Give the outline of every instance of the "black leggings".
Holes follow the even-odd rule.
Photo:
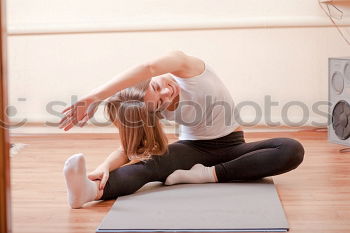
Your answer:
[[[261,179],[262,177],[272,176],[284,173],[294,169],[303,161],[304,153],[304,149],[301,143],[294,139],[281,137],[246,143],[244,139],[243,131],[235,131],[228,135],[220,138],[208,140],[180,140],[168,145],[168,151],[163,155],[153,155],[151,159],[133,164],[124,166],[110,172],[110,176],[105,186],[103,196],[99,199],[104,200],[115,199],[119,196],[131,194],[135,192],[148,182],[158,181],[165,182],[166,178],[177,169],[189,170],[194,164],[199,163],[205,166],[215,166],[216,174],[219,182],[223,182]]]

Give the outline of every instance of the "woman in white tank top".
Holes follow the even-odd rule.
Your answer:
[[[87,175],[85,171],[84,154],[76,154],[67,159],[64,168],[64,173],[67,185],[69,205],[73,208],[81,208],[84,203],[95,200],[106,200],[133,193],[146,183],[154,181],[161,181],[168,185],[179,183],[200,183],[258,179],[284,173],[294,169],[303,161],[304,149],[300,142],[290,138],[273,138],[255,142],[245,143],[243,130],[235,120],[234,102],[228,90],[217,75],[212,67],[201,59],[186,54],[180,51],[174,51],[163,56],[133,67],[118,75],[105,84],[97,88],[73,105],[63,110],[64,115],[59,126],[67,131],[75,125],[82,126],[92,117],[101,101],[107,98],[105,109],[110,120],[119,130],[121,146],[109,155],[103,163]],[[175,121],[180,125],[179,140],[170,145],[160,123],[161,119]]]

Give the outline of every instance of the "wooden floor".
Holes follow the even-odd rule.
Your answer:
[[[11,136],[11,142],[29,144],[21,152],[11,159],[12,208],[13,212],[13,233],[35,233],[46,232],[75,233],[82,232],[86,233],[95,232],[95,230],[114,202],[114,200],[99,202],[93,202],[87,205],[82,209],[71,210],[66,201],[66,190],[62,170],[64,162],[71,154],[81,152],[86,155],[88,172],[92,170],[105,159],[107,155],[117,147],[119,143],[117,136],[113,134],[78,134],[50,135]],[[245,132],[246,143],[276,137],[289,137],[297,139],[305,146],[305,158],[302,164],[295,171],[273,177],[290,226],[290,232],[296,233],[307,232],[350,232],[350,153],[340,153],[339,150],[345,146],[328,143],[326,130],[317,131],[306,130],[299,132]],[[171,141],[176,140],[170,134]]]

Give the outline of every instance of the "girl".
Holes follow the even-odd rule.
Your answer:
[[[81,208],[84,203],[95,200],[106,200],[133,193],[148,182],[161,181],[168,185],[183,183],[227,182],[238,180],[252,180],[284,173],[296,168],[303,161],[304,149],[300,142],[290,138],[274,138],[246,143],[244,137],[244,133],[235,120],[234,103],[229,92],[211,67],[202,60],[179,51],[173,51],[164,56],[152,60],[144,64],[135,66],[120,74],[105,84],[95,89],[91,93],[63,111],[64,116],[59,127],[68,130],[75,125],[82,127],[93,115],[100,102],[109,97],[105,109],[110,120],[119,130],[121,142],[120,148],[109,155],[103,163],[87,176],[84,154],[74,154],[65,162],[64,171],[68,193],[68,202],[72,208]],[[169,145],[160,124],[161,118],[174,121],[180,125],[179,140]]]

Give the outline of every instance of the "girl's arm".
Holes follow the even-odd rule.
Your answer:
[[[127,156],[125,154],[121,146],[117,150],[112,152],[105,160],[105,161],[101,164],[109,168],[109,171],[112,171],[124,165],[129,162],[129,160]]]
[[[108,156],[104,162],[99,165],[96,169],[88,174],[88,178],[91,180],[101,180],[98,188],[103,190],[107,181],[109,177],[109,173],[114,170],[120,167],[125,165],[129,160],[123,151],[121,147],[119,149],[113,152]]]
[[[171,73],[179,77],[188,78],[195,76],[203,72],[205,66],[203,61],[197,58],[187,55],[180,51],[172,51],[166,55],[152,60],[143,64],[135,66],[121,73],[106,83],[94,89],[87,95],[74,104],[64,109],[62,112],[64,116],[59,123],[59,128],[64,128],[65,132],[70,129],[75,125],[79,125],[81,127],[93,116],[100,102],[119,91],[132,86],[140,82],[162,74]]]
[[[135,66],[119,74],[106,83],[94,89],[90,94],[92,96],[97,100],[103,100],[111,96],[116,93],[116,92],[132,86],[140,82],[162,74],[168,73],[172,73],[175,75],[181,75],[186,76],[189,72],[193,71],[192,63],[194,63],[194,57],[190,57],[180,51],[172,51],[166,55],[152,60],[143,64]],[[198,65],[198,60],[200,59],[196,59]]]

